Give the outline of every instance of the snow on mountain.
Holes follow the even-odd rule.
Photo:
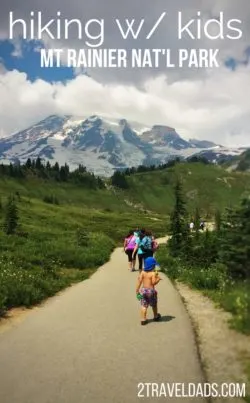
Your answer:
[[[219,148],[222,146],[217,145],[214,143],[209,141],[203,140],[190,139],[189,142],[192,146],[203,149]]]
[[[57,161],[60,165],[66,163],[70,166],[70,169],[74,169],[80,164],[84,165],[89,170],[99,175],[110,176],[115,169],[136,166],[143,164],[147,165],[164,163],[175,157],[185,158],[203,151],[215,150],[216,145],[210,142],[195,140],[187,141],[181,138],[173,128],[166,126],[156,125],[151,128],[137,122],[129,122],[125,119],[106,118],[95,115],[85,118],[70,116],[62,116],[52,115],[29,128],[6,138],[0,139],[0,158],[2,162],[19,160],[22,164],[29,158],[40,157],[45,160]],[[218,145],[218,152],[222,148]]]
[[[218,146],[211,149],[207,150],[200,151],[197,155],[205,158],[210,162],[215,163],[220,163],[233,160],[235,157],[240,156],[243,152],[247,150],[247,148],[228,148],[220,146]]]

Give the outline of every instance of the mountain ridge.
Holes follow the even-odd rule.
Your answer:
[[[92,115],[86,118],[69,115],[51,115],[26,129],[0,140],[0,158],[2,162],[12,162],[19,161],[23,163],[29,158],[35,158],[39,157],[45,160],[57,161],[61,165],[67,163],[74,170],[79,164],[85,165],[87,169],[99,175],[110,176],[115,169],[134,167],[141,165],[157,165],[165,163],[172,159],[177,158],[185,159],[193,155],[208,151],[218,151],[223,147],[210,141],[193,139],[185,140],[171,126],[156,124],[151,127],[135,122],[131,122],[124,118],[106,118],[96,115]],[[232,155],[237,155],[237,151],[233,151]]]

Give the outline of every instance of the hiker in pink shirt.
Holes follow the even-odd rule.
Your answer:
[[[131,230],[127,236],[124,241],[124,250],[128,257],[129,266],[129,270],[134,271],[135,271],[136,255],[136,253],[133,257],[133,252],[135,248],[136,244],[136,236],[134,235],[134,231]]]

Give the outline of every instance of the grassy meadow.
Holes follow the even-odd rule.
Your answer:
[[[227,207],[233,206],[238,203],[240,199],[245,192],[250,190],[250,173],[229,172],[218,166],[209,164],[197,163],[179,163],[171,168],[142,173],[137,173],[127,177],[129,188],[125,192],[134,203],[141,202],[147,209],[155,211],[162,214],[170,214],[173,208],[174,202],[174,186],[177,177],[180,178],[183,184],[184,192],[187,202],[188,211],[192,214],[197,206],[206,218],[213,217],[216,210],[222,211]]]

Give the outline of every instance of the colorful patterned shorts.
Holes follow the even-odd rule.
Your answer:
[[[147,288],[142,288],[140,292],[142,296],[141,303],[142,306],[146,308],[148,308],[148,306],[155,307],[157,304],[157,300],[158,300],[157,296],[157,292],[155,289]]]

